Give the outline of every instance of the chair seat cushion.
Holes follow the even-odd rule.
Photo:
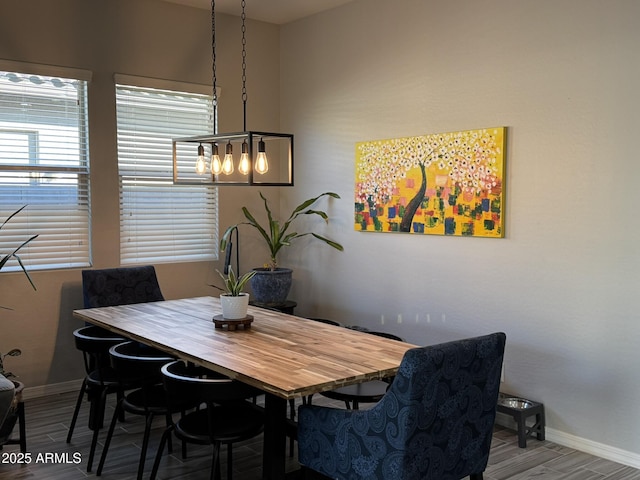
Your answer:
[[[125,411],[139,415],[144,415],[148,412],[156,414],[163,414],[168,412],[168,408],[166,396],[163,385],[154,385],[154,386],[137,389],[127,394],[123,400],[122,407]],[[180,411],[177,407],[175,411]]]
[[[108,367],[109,368],[103,368],[99,370],[95,370],[89,373],[86,378],[87,386],[91,387],[100,388],[115,388],[121,386],[120,377],[112,368]]]
[[[230,405],[209,407],[187,414],[176,423],[175,430],[176,435],[179,439],[188,441],[192,443],[207,445],[213,442],[219,442],[223,443],[240,441],[251,438],[262,431],[264,420],[262,412],[243,401],[238,401],[237,405]],[[209,433],[209,414],[213,411],[212,431]]]

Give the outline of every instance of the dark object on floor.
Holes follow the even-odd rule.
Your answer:
[[[526,448],[526,441],[528,436],[535,435],[539,441],[545,441],[545,422],[544,405],[541,403],[521,398],[511,395],[501,393],[497,405],[497,411],[512,416],[516,422],[518,435],[518,444],[520,448]],[[535,423],[531,426],[527,426],[526,422],[528,417],[535,416]]]

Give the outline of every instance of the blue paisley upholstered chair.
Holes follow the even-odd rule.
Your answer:
[[[469,476],[473,480],[481,480],[487,465],[495,418],[503,356],[506,338],[504,332],[409,350],[405,354],[393,383],[381,401],[368,410],[348,410],[308,405],[300,407],[298,428],[299,462],[305,467],[334,479],[347,480],[458,480]]]

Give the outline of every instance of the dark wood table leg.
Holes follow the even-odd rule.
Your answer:
[[[287,400],[268,393],[265,394],[265,425],[263,447],[263,473],[262,478],[265,480],[280,480],[285,478],[286,434],[287,404]]]

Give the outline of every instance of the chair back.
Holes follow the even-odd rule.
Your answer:
[[[378,331],[367,331],[366,333],[382,337],[389,339],[400,341],[404,341],[402,338],[394,334]]]
[[[83,353],[85,368],[87,375],[95,370],[101,370],[110,367],[110,362],[109,349],[113,346],[125,341],[125,339],[105,329],[95,326],[86,326],[73,331],[75,347]]]
[[[407,350],[393,382],[383,399],[369,410],[345,413],[339,412],[341,416],[350,415],[351,426],[341,424],[341,430],[348,431],[348,439],[332,433],[340,421],[336,415],[322,415],[313,411],[313,407],[301,407],[299,419],[299,457],[302,464],[333,478],[355,478],[421,480],[456,480],[483,473],[487,464],[494,425],[506,336],[503,332],[489,335]],[[318,458],[318,453],[313,445],[332,445],[331,449],[323,448],[323,458]]]
[[[342,327],[342,324],[336,321],[328,319],[322,318],[312,318],[310,317],[307,319],[312,320],[321,323]]]
[[[82,270],[84,308],[90,308],[122,305],[164,300],[158,281],[154,266],[142,266],[87,270]]]
[[[164,365],[161,370],[164,384],[170,404],[178,404],[185,398],[197,398],[203,403],[215,403],[219,404],[230,403],[249,398],[262,393],[257,389],[218,373],[197,365],[189,364],[178,360]]]
[[[402,342],[404,342],[404,340],[400,337],[394,334],[386,332],[378,331],[367,331],[366,333],[377,336],[385,338]],[[382,379],[383,382],[390,383],[391,383],[395,377],[391,376]]]
[[[139,343],[134,341],[128,341],[112,346],[109,350],[111,365],[120,377],[122,382],[138,381],[139,385],[143,387],[157,384],[161,382],[161,370],[162,366],[176,359],[165,353]]]
[[[387,433],[387,442],[403,446],[403,454],[398,466],[406,474],[399,478],[424,479],[458,479],[486,470],[494,426],[506,335],[502,333],[495,334],[409,350],[405,355],[398,372],[387,394],[376,407],[379,411],[372,414],[387,412],[393,403],[399,407],[399,414],[395,422],[400,421],[398,435]],[[387,416],[386,421],[393,420]]]

